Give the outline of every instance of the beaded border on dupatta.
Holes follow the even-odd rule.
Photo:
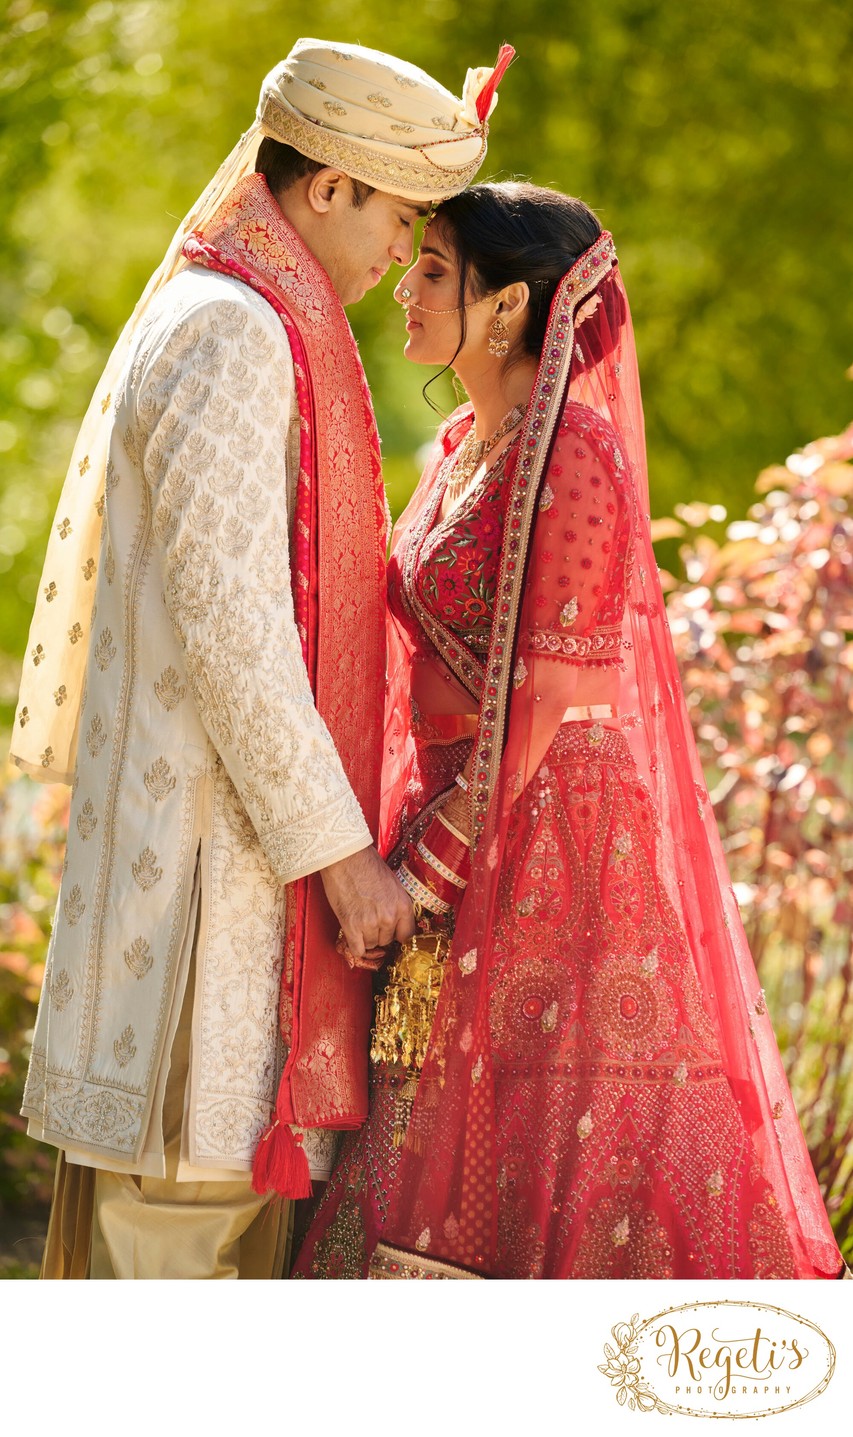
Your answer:
[[[611,233],[603,231],[596,242],[581,256],[563,278],[555,294],[539,367],[522,429],[521,448],[507,508],[492,635],[489,651],[471,781],[472,847],[481,836],[500,767],[511,691],[511,656],[520,613],[524,575],[540,486],[546,469],[551,440],[569,382],[573,357],[576,312],[618,262]]]

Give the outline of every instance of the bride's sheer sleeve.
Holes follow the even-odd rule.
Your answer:
[[[616,430],[580,405],[568,405],[553,445],[551,457],[539,499],[522,604],[512,682],[513,694],[504,769],[509,776],[510,796],[520,792],[538,768],[567,709],[575,705],[615,704],[618,694],[618,672],[622,665],[622,632],[630,548],[631,502],[628,480]]]

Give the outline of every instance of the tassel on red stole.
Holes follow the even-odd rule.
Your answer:
[[[276,1116],[262,1135],[257,1147],[253,1163],[252,1188],[259,1195],[273,1194],[293,1200],[311,1197],[313,1192],[308,1161],[303,1145],[302,1133],[294,1134],[289,1124],[283,1123]]]

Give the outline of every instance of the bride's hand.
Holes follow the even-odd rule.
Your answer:
[[[595,294],[580,307],[575,317],[574,326],[576,331],[583,323],[583,322],[594,314],[601,301],[601,295]]]

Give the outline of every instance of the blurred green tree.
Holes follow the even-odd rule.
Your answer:
[[[849,178],[853,12],[844,0],[778,0],[771,10],[753,0],[674,5],[663,0],[619,0],[591,9],[572,0],[513,0],[475,7],[458,0],[425,0],[413,11],[378,0],[292,0],[285,11],[271,0],[122,0],[11,0],[0,36],[0,176],[7,214],[0,236],[0,672],[0,720],[9,720],[47,529],[79,419],[107,352],[178,221],[250,119],[262,76],[302,33],[359,41],[405,55],[460,92],[466,66],[489,63],[505,37],[520,55],[502,88],[484,178],[523,174],[583,196],[616,236],[634,312],[643,374],[655,512],[667,513],[685,496],[725,504],[736,516],[745,508],[755,470],[816,432],[833,432],[847,411],[842,376],[853,355],[853,230]],[[352,313],[376,399],[393,509],[399,509],[415,479],[414,455],[436,423],[419,392],[426,375],[400,360],[403,331],[387,282]]]

